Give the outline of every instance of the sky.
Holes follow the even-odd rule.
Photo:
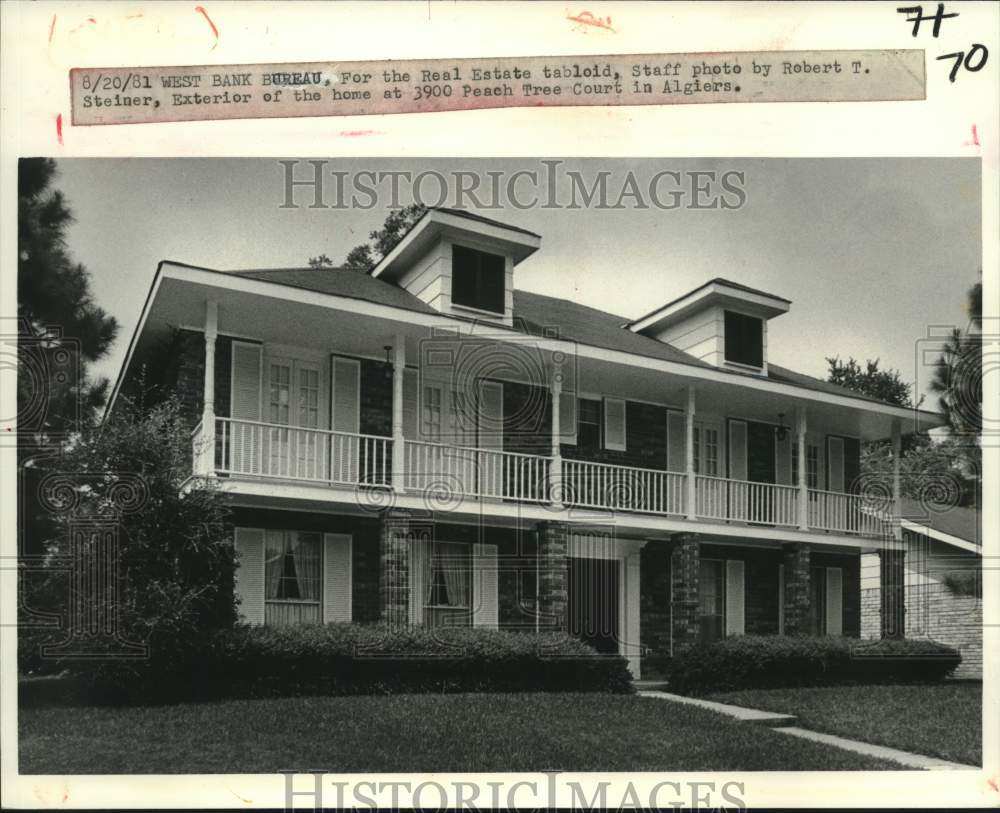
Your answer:
[[[516,288],[570,299],[629,318],[640,316],[715,277],[724,277],[792,300],[790,312],[769,321],[768,360],[825,379],[828,356],[880,358],[882,367],[898,368],[919,394],[927,391],[929,368],[919,360],[930,329],[942,325],[966,327],[965,294],[981,268],[980,169],[978,159],[595,159],[566,159],[559,169],[558,197],[568,201],[567,171],[578,171],[589,186],[605,171],[612,203],[631,172],[647,204],[649,179],[659,172],[709,172],[742,172],[745,203],[737,209],[635,208],[635,198],[626,198],[622,209],[588,207],[472,209],[490,217],[541,234],[541,249],[514,269]],[[160,259],[220,269],[306,266],[309,257],[326,252],[336,263],[383,222],[392,200],[386,183],[373,207],[365,194],[356,208],[310,208],[312,191],[296,191],[297,208],[284,209],[286,169],[275,159],[85,159],[60,159],[57,181],[76,217],[67,234],[70,254],[90,270],[94,299],[120,322],[120,333],[110,354],[94,366],[91,373],[115,378]],[[348,185],[360,170],[454,173],[534,172],[545,178],[541,159],[339,159],[330,159],[326,172],[345,172]],[[439,186],[432,178],[420,187],[430,203],[438,203]],[[324,183],[325,203],[337,203],[333,174]],[[672,176],[666,176],[659,199],[668,201]],[[304,160],[295,168],[296,178],[312,176]],[[403,183],[398,202],[410,203],[410,187]],[[531,191],[521,182],[515,189],[523,202]],[[446,205],[455,203],[453,182]]]

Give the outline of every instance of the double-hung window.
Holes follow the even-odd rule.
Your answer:
[[[322,539],[319,533],[276,530],[267,530],[265,536],[265,624],[284,625],[303,623],[319,623],[321,619],[321,597],[320,589],[322,566]]]
[[[577,447],[583,450],[597,450],[601,448],[601,441],[602,405],[601,400],[581,398],[578,400],[577,419],[577,438],[576,443]]]
[[[470,544],[435,541],[428,544],[422,563],[423,570],[422,581],[424,592],[424,618],[426,626],[471,626],[472,553]]]
[[[442,437],[442,389],[438,386],[424,386],[422,409],[421,435],[423,439],[432,442],[440,442]]]

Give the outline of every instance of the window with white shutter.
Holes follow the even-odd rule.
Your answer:
[[[745,631],[745,569],[743,560],[726,560],[726,583],[725,622],[726,636],[743,635]]]
[[[626,409],[625,400],[605,397],[604,402],[604,447],[609,450],[626,451]]]
[[[473,551],[473,624],[477,627],[497,628],[499,617],[497,546],[492,544],[475,544]]]
[[[843,572],[841,568],[830,567],[826,569],[826,634],[838,636],[843,634]]]
[[[348,624],[352,619],[352,536],[345,534],[324,534],[323,577],[323,623],[339,622]]]
[[[573,393],[562,392],[560,396],[559,407],[560,443],[574,445],[577,441],[577,399]]]

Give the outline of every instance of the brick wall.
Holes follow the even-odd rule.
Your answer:
[[[908,587],[905,596],[906,615],[905,620],[906,636],[919,639],[931,639],[958,648],[962,656],[962,662],[954,674],[955,678],[982,679],[982,600],[973,596],[956,595],[944,584],[928,583]],[[864,638],[879,638],[881,629],[881,597],[879,588],[869,588],[862,592],[862,633]]]
[[[811,551],[808,545],[800,543],[790,543],[783,546],[784,582],[784,631],[786,635],[809,634],[810,582],[810,567]]]
[[[628,401],[626,405],[626,451],[620,451],[601,448],[594,450],[581,449],[575,445],[561,444],[561,453],[564,458],[644,468],[664,470],[666,466],[667,451],[666,422],[666,408],[650,404]]]
[[[539,558],[538,586],[540,623],[543,628],[554,630],[568,630],[568,591],[567,528],[564,523],[550,522],[540,522],[537,526]]]
[[[700,544],[696,535],[680,534],[674,537],[670,563],[671,593],[671,634],[674,653],[697,643],[699,639],[698,601],[700,574]]]

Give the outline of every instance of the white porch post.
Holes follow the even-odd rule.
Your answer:
[[[898,541],[902,539],[901,528],[901,478],[900,474],[901,440],[900,421],[894,418],[891,429],[891,436],[893,459],[892,488],[892,505],[891,510],[893,538]]]
[[[686,515],[688,520],[695,520],[697,516],[696,505],[696,482],[694,452],[694,427],[696,404],[696,396],[694,386],[689,386],[687,390],[686,423],[686,432],[685,436],[686,450],[685,456],[686,464]]]
[[[554,367],[550,383],[551,405],[551,454],[549,477],[549,494],[552,505],[556,507],[562,507],[563,503],[562,471],[560,409],[562,374],[560,365]]]
[[[215,393],[215,349],[218,332],[218,302],[209,299],[206,303],[204,335],[205,351],[202,422],[199,473],[207,477],[214,475],[215,461],[215,413],[214,409]]]
[[[809,501],[808,488],[807,457],[806,450],[807,418],[805,406],[800,406],[796,412],[797,424],[796,428],[797,442],[798,498],[798,523],[800,529],[807,530],[809,521],[808,510]]]
[[[405,486],[405,444],[403,432],[403,411],[405,360],[406,352],[404,335],[397,335],[394,342],[392,359],[393,369],[392,430],[392,483],[395,491],[402,492]]]

